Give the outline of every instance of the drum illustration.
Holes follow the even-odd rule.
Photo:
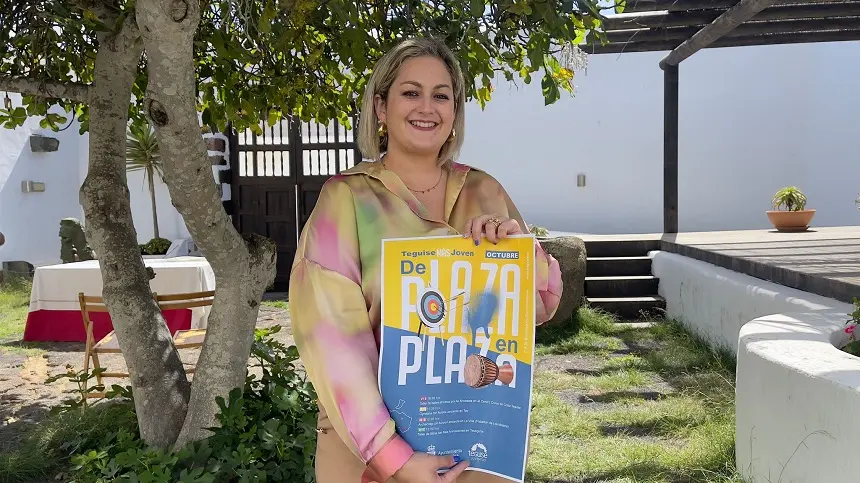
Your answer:
[[[467,357],[465,367],[465,383],[473,388],[481,388],[500,380],[503,384],[508,385],[513,381],[513,367],[507,362],[503,363],[501,368],[489,358],[477,354],[473,354]]]

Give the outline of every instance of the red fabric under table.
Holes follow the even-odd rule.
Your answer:
[[[23,340],[30,342],[38,341],[63,342],[86,342],[86,335],[81,310],[38,310],[29,312],[24,333]],[[175,334],[179,330],[189,330],[191,323],[191,309],[186,309],[162,311],[171,334]],[[109,313],[105,312],[90,313],[90,319],[93,324],[93,335],[96,342],[109,333],[113,328]]]

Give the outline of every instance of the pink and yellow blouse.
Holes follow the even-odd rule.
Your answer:
[[[502,185],[486,172],[458,163],[450,163],[446,191],[444,220],[432,220],[423,206],[396,174],[383,168],[381,163],[364,161],[352,168],[330,178],[323,187],[313,212],[302,231],[291,273],[289,295],[292,329],[304,365],[335,431],[353,453],[367,465],[365,480],[387,481],[410,457],[414,451],[395,431],[395,424],[382,400],[377,383],[381,294],[380,281],[380,251],[382,238],[460,235],[468,219],[484,214],[497,214],[518,220],[524,233],[527,226]],[[559,263],[536,242],[537,323],[542,323],[550,319],[557,309],[562,291]]]

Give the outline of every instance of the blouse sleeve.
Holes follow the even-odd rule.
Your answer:
[[[364,478],[386,481],[412,456],[414,450],[396,433],[394,422],[383,401],[377,385],[378,350],[361,285],[361,275],[354,203],[350,187],[336,175],[324,185],[314,210],[302,231],[290,278],[289,299],[293,333],[301,358],[321,403],[339,437],[368,467]]]
[[[563,287],[560,266],[557,260],[543,249],[539,242],[535,239],[536,287],[537,294],[536,301],[536,322],[538,326],[552,319],[559,305]],[[515,219],[519,222],[524,233],[527,232],[528,228],[519,211],[506,191],[501,188],[507,209],[509,218]]]

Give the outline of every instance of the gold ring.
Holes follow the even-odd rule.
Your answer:
[[[486,220],[490,223],[492,223],[496,225],[497,227],[500,226],[501,222],[498,218],[493,217]]]

